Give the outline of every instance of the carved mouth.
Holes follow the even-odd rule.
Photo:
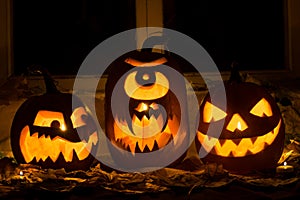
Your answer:
[[[75,153],[79,160],[83,160],[88,157],[90,153],[93,146],[97,144],[98,140],[97,132],[93,132],[89,137],[87,142],[84,140],[80,142],[71,142],[59,136],[57,136],[52,139],[51,140],[50,136],[44,137],[46,136],[37,132],[30,134],[29,126],[25,126],[22,130],[20,138],[20,146],[22,154],[24,158],[27,163],[31,162],[35,158],[38,163],[40,160],[45,161],[49,157],[54,163],[58,158],[60,154],[62,154],[66,162],[71,162],[73,159]]]
[[[277,136],[279,132],[281,124],[281,120],[280,120],[276,127],[271,131],[263,136],[259,136],[250,138],[232,139],[220,139],[208,136],[198,131],[197,133],[197,137],[200,142],[206,151],[219,156],[228,157],[243,157],[247,155],[253,155],[258,153],[265,149],[267,146],[271,145]]]
[[[163,117],[160,115],[156,118],[153,114],[149,119],[144,116],[140,119],[133,115],[132,124],[132,129],[130,128],[126,121],[119,120],[117,119],[114,124],[114,141],[116,145],[121,147],[127,150],[133,154],[141,152],[149,152],[154,151],[160,149],[165,146],[171,141],[173,140],[175,146],[177,137],[176,137],[178,129],[178,122],[176,117],[174,116],[172,120],[169,119],[166,125],[162,132],[162,127],[164,127]]]

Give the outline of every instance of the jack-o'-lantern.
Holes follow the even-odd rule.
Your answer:
[[[162,65],[167,66],[175,70],[180,74],[180,66],[181,61],[167,53],[163,54],[145,50],[141,51],[134,51],[126,53],[114,61],[110,66],[105,91],[105,129],[106,135],[110,142],[115,148],[110,150],[113,152],[115,162],[124,164],[129,161],[127,157],[122,152],[130,152],[130,156],[134,157],[136,153],[148,153],[162,150],[169,144],[173,145],[175,153],[176,145],[181,146],[186,145],[187,136],[188,132],[186,112],[186,91],[184,79],[182,77],[172,76],[172,71],[166,70]],[[150,166],[155,165],[152,158],[152,162],[145,159],[142,166]],[[162,159],[163,156],[169,156],[161,154],[161,158],[156,157],[157,160]],[[179,99],[183,100],[181,104]]]
[[[46,71],[42,69],[46,85],[47,92],[43,95],[31,97],[24,102],[17,111],[13,120],[10,137],[12,150],[15,158],[18,163],[29,163],[39,165],[43,168],[65,168],[67,171],[72,170],[85,170],[89,168],[94,160],[93,154],[96,150],[98,139],[97,131],[94,121],[87,108],[79,98],[72,94],[59,92],[54,85],[53,80]]]
[[[201,147],[209,153],[202,159],[206,162],[213,162],[223,164],[224,168],[233,173],[249,173],[257,170],[270,169],[275,168],[278,161],[283,151],[285,134],[284,129],[284,123],[277,105],[274,99],[264,87],[250,82],[242,82],[236,69],[233,69],[231,79],[224,83],[227,100],[227,110],[220,109],[222,102],[218,102],[217,96],[221,94],[217,87],[208,93],[201,104],[200,109],[200,120],[196,140],[198,151]],[[214,133],[215,128],[223,125],[223,129],[221,133]],[[212,130],[210,135],[207,135],[208,129]],[[212,103],[211,99],[215,101]]]

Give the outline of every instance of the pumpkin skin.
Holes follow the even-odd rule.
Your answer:
[[[187,137],[188,131],[186,112],[182,112],[186,107],[186,91],[184,79],[175,80],[168,74],[164,71],[160,71],[159,65],[166,65],[174,69],[180,73],[179,67],[181,62],[174,57],[167,54],[156,53],[147,51],[132,51],[116,59],[108,68],[108,78],[105,90],[105,132],[107,137],[111,144],[110,149],[116,163],[125,166],[128,161],[129,157],[124,155],[124,151],[131,152],[130,157],[134,157],[136,153],[146,153],[158,151],[163,151],[164,147],[169,144],[174,145],[174,137],[179,141],[179,146],[188,145]],[[114,104],[116,112],[115,118],[111,106],[113,91],[116,87],[118,80],[122,87],[118,92],[119,97],[130,100],[126,103]],[[139,166],[144,167],[156,167],[153,161],[145,161]],[[175,166],[184,156],[183,154],[178,160],[174,161],[171,165]],[[184,99],[184,104],[180,106],[178,98]],[[174,88],[176,82],[176,96],[170,88]],[[161,158],[157,157],[157,159],[164,159],[164,153],[161,153]],[[126,118],[126,112],[130,114]],[[160,84],[165,86],[159,88]],[[181,128],[179,131],[179,124]]]
[[[55,90],[49,91],[40,96],[34,96],[26,100],[17,111],[13,120],[10,137],[13,154],[18,163],[27,163],[39,165],[43,168],[54,168],[52,169],[64,168],[68,171],[75,170],[88,170],[95,158],[93,157],[98,143],[98,138],[96,126],[87,108],[78,97],[67,93],[61,93]],[[74,109],[72,109],[72,100],[73,104]]]
[[[222,163],[224,168],[233,173],[249,173],[256,170],[274,169],[283,151],[285,134],[284,129],[284,123],[277,105],[273,98],[264,88],[253,83],[232,81],[224,83],[227,100],[227,111],[221,110],[217,105],[221,105],[217,97],[220,93],[217,88],[209,92],[203,100],[200,107],[200,120],[197,135],[195,140],[198,152],[201,146],[209,153],[202,159],[205,162]],[[207,136],[209,125],[212,130],[216,127],[221,125],[224,123],[223,129],[218,139],[213,135]],[[217,101],[212,105],[210,96]],[[213,147],[209,148],[210,143]]]

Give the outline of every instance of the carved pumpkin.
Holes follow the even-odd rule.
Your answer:
[[[53,81],[45,71],[43,71],[47,92],[40,96],[34,96],[26,100],[17,111],[13,120],[10,137],[11,141],[11,145],[14,156],[18,163],[26,163],[37,164],[44,168],[64,168],[67,170],[76,170],[80,169],[84,170],[88,169],[94,160],[92,152],[96,151],[96,147],[98,140],[97,130],[93,120],[87,108],[78,97],[67,93],[60,93],[56,88]]]
[[[197,147],[199,152],[200,146],[209,153],[202,160],[206,162],[214,162],[223,164],[224,168],[234,173],[248,173],[252,171],[271,168],[275,168],[278,161],[281,156],[283,150],[285,133],[284,132],[284,124],[278,107],[275,101],[265,88],[256,84],[247,82],[241,82],[235,69],[232,74],[230,81],[225,83],[225,88],[227,99],[227,110],[220,109],[220,104],[217,100],[212,103],[210,97],[215,97],[220,95],[217,87],[204,98],[200,108],[200,120],[196,140]],[[224,123],[223,129],[220,135],[214,132],[214,127],[220,126]],[[207,135],[209,126],[213,134]]]
[[[122,56],[113,62],[109,68],[108,78],[105,90],[105,129],[106,135],[112,145],[111,151],[116,163],[122,163],[122,166],[126,165],[126,162],[130,162],[129,157],[124,155],[124,151],[129,152],[132,157],[137,153],[148,153],[157,151],[161,151],[169,144],[173,145],[175,153],[177,147],[174,145],[181,146],[187,145],[187,135],[188,133],[186,112],[182,112],[186,109],[186,92],[184,79],[182,77],[178,78],[172,76],[172,72],[165,70],[161,65],[167,66],[178,72],[180,63],[176,58],[166,54],[157,53],[146,51],[132,51]],[[151,166],[157,167],[153,159],[148,161],[145,159],[141,165],[146,167]],[[167,156],[162,154],[155,159],[162,159]],[[179,99],[184,99],[184,103],[179,104]],[[166,151],[165,154],[171,153]]]

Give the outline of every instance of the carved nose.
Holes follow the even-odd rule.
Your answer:
[[[237,114],[234,114],[227,126],[226,129],[232,132],[234,132],[236,129],[240,131],[243,131],[248,128],[247,124],[242,118],[239,114],[235,113]]]

